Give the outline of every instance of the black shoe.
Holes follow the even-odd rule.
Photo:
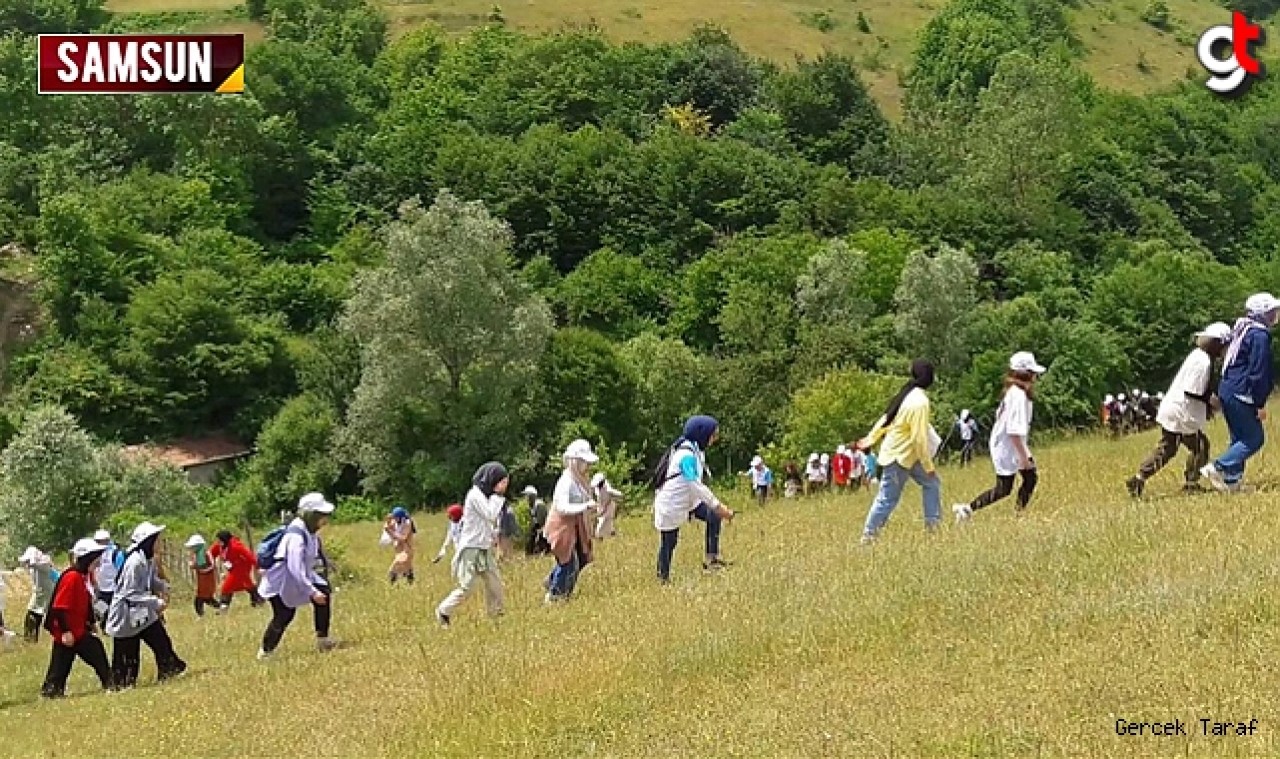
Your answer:
[[[1140,477],[1135,476],[1126,481],[1126,487],[1130,496],[1134,498],[1142,497],[1145,481]]]
[[[1190,495],[1200,495],[1209,491],[1197,482],[1190,482],[1185,484],[1182,489],[1183,494]]]
[[[436,615],[437,622],[444,628],[449,628],[451,623],[450,618],[446,615],[437,612]]]

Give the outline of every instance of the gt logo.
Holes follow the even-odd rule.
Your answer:
[[[1211,75],[1205,84],[1210,90],[1223,95],[1243,94],[1250,77],[1261,78],[1265,73],[1265,68],[1254,55],[1253,46],[1265,44],[1265,32],[1260,26],[1252,24],[1242,13],[1235,11],[1232,15],[1232,24],[1212,27],[1201,36],[1197,46],[1197,55],[1202,65]],[[1224,59],[1215,54],[1215,47],[1221,49],[1224,42],[1231,55]]]

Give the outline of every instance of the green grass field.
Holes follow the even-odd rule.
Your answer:
[[[697,23],[712,22],[728,28],[748,51],[787,64],[798,56],[813,57],[825,51],[844,53],[858,61],[876,97],[892,115],[901,109],[901,77],[907,72],[920,30],[946,0],[751,0],[510,0],[498,3],[508,24],[522,29],[540,31],[557,30],[568,24],[596,24],[615,40],[656,41],[682,39]],[[1169,0],[1171,29],[1161,32],[1140,19],[1148,0],[1086,0],[1071,16],[1086,49],[1085,67],[1103,86],[1142,93],[1184,77],[1189,69],[1200,70],[1193,51],[1196,38],[1209,26],[1230,21],[1227,12],[1215,0]],[[435,23],[455,32],[484,23],[495,3],[491,0],[383,0],[395,34],[424,23]],[[108,7],[120,12],[223,11],[238,6],[237,0],[109,0]],[[247,32],[256,41],[262,34],[257,24],[211,23],[201,31]],[[859,32],[857,21],[859,11],[868,19],[870,33]],[[826,23],[815,22],[815,14],[823,14]]]
[[[270,665],[253,658],[267,615],[241,604],[228,616],[197,621],[183,600],[170,613],[173,636],[192,673],[178,683],[156,686],[153,663],[145,653],[143,686],[122,695],[100,696],[90,673],[78,667],[66,701],[47,704],[36,699],[49,644],[0,655],[0,755],[13,757],[122,756],[152,757],[719,756],[801,757],[1250,756],[1277,755],[1280,616],[1280,458],[1274,445],[1255,461],[1250,478],[1258,492],[1231,497],[1179,495],[1180,461],[1149,485],[1147,500],[1131,502],[1121,484],[1155,440],[1148,433],[1116,443],[1089,437],[1038,450],[1043,485],[1029,513],[1018,519],[1005,502],[961,529],[950,523],[934,537],[922,533],[918,491],[910,489],[878,546],[864,550],[857,542],[869,495],[777,503],[762,511],[745,504],[725,535],[725,552],[736,565],[718,576],[700,571],[701,525],[684,529],[672,586],[660,588],[652,578],[656,535],[645,516],[623,520],[621,538],[603,545],[570,604],[545,609],[539,584],[550,562],[517,560],[507,567],[508,613],[498,624],[483,619],[480,598],[471,599],[447,632],[432,624],[432,608],[451,587],[445,566],[421,563],[418,586],[391,588],[380,578],[389,556],[377,547],[376,524],[332,530],[368,579],[338,590],[334,632],[351,645],[326,656],[314,651],[305,610]],[[989,483],[987,460],[972,469],[943,471],[945,505],[971,497]],[[1116,737],[1119,719],[1166,722],[1181,718],[1192,735],[1186,738]],[[1255,737],[1199,737],[1200,718],[1260,722]],[[433,553],[444,521],[438,516],[420,518],[420,555]]]

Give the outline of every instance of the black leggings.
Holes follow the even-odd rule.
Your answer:
[[[33,611],[28,611],[24,620],[24,637],[26,641],[33,643],[38,642],[39,632],[43,625],[44,615]]]
[[[155,656],[158,669],[158,679],[162,681],[178,675],[185,671],[187,666],[174,651],[171,639],[162,620],[153,623],[136,636],[123,638],[116,638],[113,647],[112,666],[116,688],[130,688],[136,685],[140,669],[140,645],[145,642]]]
[[[57,641],[53,642],[51,657],[41,694],[49,698],[62,697],[65,693],[65,686],[77,656],[94,669],[104,689],[111,688],[112,674],[104,646],[100,639],[90,633],[84,637],[74,647],[66,647]]]
[[[1013,492],[1015,475],[997,475],[997,481],[994,487],[978,496],[970,505],[971,509],[976,511],[999,501],[1009,496]],[[1020,471],[1022,483],[1018,491],[1016,505],[1019,510],[1024,509],[1031,499],[1038,481],[1037,469],[1033,468]]]
[[[273,614],[264,634],[262,644],[262,650],[267,653],[271,653],[279,646],[284,634],[295,618],[297,609],[289,607],[277,596],[273,596],[269,601]],[[328,638],[331,616],[330,603],[320,605],[312,601],[315,631],[318,638]],[[316,587],[331,603],[331,592],[328,586],[320,585]]]
[[[194,608],[197,615],[203,617],[205,606],[210,606],[216,610],[222,607],[221,602],[215,599],[209,598],[194,598]]]
[[[251,606],[255,607],[265,604],[264,600],[255,589],[251,589],[246,591],[249,595],[251,600]],[[228,595],[222,595],[220,600],[223,607],[230,607],[234,594]]]

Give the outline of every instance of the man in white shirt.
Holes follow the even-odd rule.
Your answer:
[[[1161,429],[1161,437],[1155,449],[1141,466],[1137,474],[1126,482],[1129,494],[1136,498],[1142,495],[1146,482],[1172,459],[1181,445],[1189,451],[1185,473],[1184,492],[1199,492],[1200,469],[1208,463],[1209,441],[1203,430],[1211,412],[1215,389],[1213,363],[1231,340],[1231,327],[1219,321],[1196,334],[1196,348],[1187,356],[1160,404],[1156,419]]]

